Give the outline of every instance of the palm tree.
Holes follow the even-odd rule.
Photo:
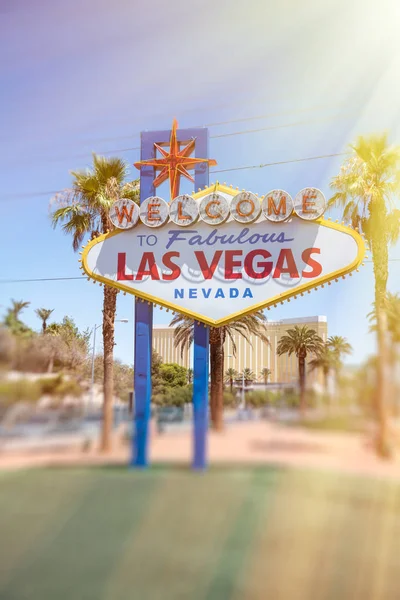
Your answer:
[[[319,354],[318,354],[309,362],[309,366],[310,372],[317,370],[321,370],[323,375],[324,385],[324,392],[327,398],[328,396],[328,379],[331,369],[335,368],[337,364],[337,358],[332,348],[330,346],[328,341],[322,348]]]
[[[387,362],[387,317],[384,304],[388,277],[388,247],[399,239],[400,231],[400,210],[394,208],[393,197],[400,187],[399,171],[400,159],[400,147],[389,145],[387,134],[382,134],[366,137],[359,137],[355,144],[351,146],[352,154],[343,165],[339,174],[331,180],[331,186],[335,193],[329,204],[343,207],[343,218],[350,221],[353,226],[362,230],[371,248],[375,280],[375,302],[377,322],[378,359],[377,368],[377,406],[379,418],[379,427],[377,443],[377,451],[383,456],[388,456],[390,452],[388,434],[388,424],[387,411],[389,383],[385,374]]]
[[[400,344],[400,297],[399,293],[395,293],[395,294],[388,292],[386,298],[385,302],[388,322],[388,329],[391,337],[392,343],[396,344]]]
[[[93,167],[84,171],[75,171],[71,172],[73,179],[72,188],[63,191],[55,197],[55,208],[52,214],[53,226],[63,223],[62,228],[65,233],[72,235],[72,243],[74,251],[78,250],[87,234],[93,239],[114,229],[109,217],[109,211],[114,201],[122,197],[138,201],[138,180],[124,184],[128,171],[127,165],[120,158],[105,158],[93,154]],[[111,447],[111,438],[113,415],[112,409],[113,397],[113,369],[114,325],[116,310],[117,289],[104,285],[103,311],[104,385],[103,422],[101,441],[101,451],[109,451]]]
[[[260,375],[261,379],[262,378],[265,385],[269,384],[268,383],[268,380],[271,374],[272,373],[270,369],[266,367],[265,367],[261,370]]]
[[[45,334],[47,327],[47,321],[54,310],[55,309],[48,309],[42,308],[40,309],[36,309],[36,313],[38,317],[42,320],[42,333]]]
[[[300,327],[296,325],[293,329],[288,329],[285,335],[280,338],[277,347],[277,355],[289,354],[289,356],[294,353],[298,359],[300,398],[300,410],[302,415],[304,415],[306,406],[305,397],[306,369],[305,371],[306,358],[310,354],[319,355],[323,349],[324,343],[322,339],[316,332],[316,331],[305,326]]]
[[[233,386],[234,382],[238,375],[237,371],[234,368],[230,367],[225,372],[225,381],[230,383],[229,384],[230,388],[230,392],[232,395],[233,391]]]
[[[226,339],[230,340],[232,344],[232,354],[236,356],[236,345],[234,339],[234,334],[238,333],[250,343],[249,336],[254,334],[261,339],[265,343],[270,344],[262,326],[267,321],[262,311],[258,311],[251,315],[247,315],[236,321],[224,326],[218,327],[210,327],[210,373],[211,377],[210,396],[210,405],[211,421],[215,429],[220,432],[223,428],[223,387],[224,375],[223,371],[224,359],[224,344]],[[174,335],[174,342],[176,348],[180,346],[182,357],[185,350],[190,347],[193,341],[193,327],[194,321],[188,317],[177,313],[173,318],[170,325],[176,327]]]
[[[244,382],[245,386],[252,383],[256,378],[256,376],[253,371],[249,368],[244,368],[241,374],[240,373],[240,377]]]
[[[391,387],[390,391],[392,399],[396,405],[397,390],[395,389],[396,373],[396,369],[399,359],[400,331],[400,297],[398,293],[395,294],[388,292],[385,298],[385,309],[387,317],[388,339],[390,346],[388,354],[391,371],[389,384]],[[375,304],[373,310],[368,316],[372,324],[370,331],[377,332],[377,322]]]
[[[9,313],[16,319],[14,320],[19,320],[20,314],[22,311],[30,305],[30,301],[17,301],[13,299],[11,299],[12,306],[9,310]]]
[[[327,347],[332,351],[333,355],[333,366],[335,373],[336,386],[338,383],[343,362],[343,358],[353,353],[353,349],[351,345],[344,336],[330,336],[327,341]]]

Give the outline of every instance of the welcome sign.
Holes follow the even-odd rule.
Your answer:
[[[122,199],[114,206],[110,216],[119,229],[90,241],[82,253],[82,266],[88,276],[98,281],[179,312],[212,326],[223,325],[244,315],[282,302],[347,274],[359,266],[365,254],[365,245],[362,237],[353,229],[322,219],[326,204],[321,192],[310,188],[300,191],[293,201],[287,193],[277,189],[260,199],[250,192],[238,192],[231,188],[217,184],[189,196],[178,196],[169,204],[157,196],[149,198],[138,207]]]

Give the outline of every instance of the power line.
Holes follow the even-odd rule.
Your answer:
[[[83,275],[76,277],[53,277],[30,279],[16,279],[0,280],[0,284],[18,283],[37,282],[57,281],[72,280],[77,280],[86,281],[87,277]],[[387,260],[389,262],[400,262],[400,258],[392,258]],[[372,263],[372,260],[365,260],[364,263]]]
[[[285,164],[302,162],[347,155],[344,151],[341,153],[335,153],[302,158],[258,164],[259,165],[251,165],[234,167],[226,169],[214,170],[210,171],[210,174],[227,172],[250,169],[262,168]],[[9,195],[7,199],[32,198],[30,197],[49,196],[54,195],[61,192],[59,191],[48,191],[44,192],[35,192],[23,194],[24,193]]]
[[[265,131],[271,131],[286,128],[299,126],[308,124],[334,120],[343,118],[347,113],[337,115],[305,120],[297,122],[270,126],[227,133],[211,135],[209,139],[214,139],[254,133]],[[105,155],[118,154],[140,150],[140,146],[132,147],[119,148],[111,150],[100,150],[96,152],[100,155]],[[266,118],[273,115],[263,115],[265,116],[250,117],[228,121],[205,125],[202,127],[208,127],[233,123],[244,121],[249,121],[257,119]],[[80,159],[87,159],[89,152],[72,155],[65,157],[52,157],[49,159],[53,162],[60,162],[65,160]],[[140,134],[133,134],[130,136],[124,136],[117,138],[103,138],[109,141],[121,139],[130,139]],[[306,109],[302,111],[297,112],[308,112],[315,109]],[[280,115],[289,114],[293,113],[276,113],[275,116]]]
[[[245,117],[223,121],[209,123],[193,126],[193,128],[210,127],[214,127],[232,124],[235,123],[246,122],[282,116],[286,116],[296,114],[310,112],[323,109],[340,108],[338,105],[331,105],[319,105],[303,109],[270,113],[248,117]],[[87,139],[85,143],[93,143],[113,141],[124,139],[130,139],[141,136],[139,132],[126,136],[116,136],[104,138],[99,138],[96,140],[88,142]]]
[[[210,171],[210,174],[242,170],[268,167],[278,165],[308,161],[339,156],[343,156],[347,154],[343,152],[341,153],[335,153],[310,157],[281,161],[266,163],[262,163],[258,165],[252,165],[235,167],[226,169],[216,170]]]
[[[78,277],[50,277],[46,278],[24,279],[16,279],[0,280],[0,284],[18,283],[27,282],[42,282],[51,281],[74,280],[82,280],[86,279],[82,276]]]
[[[210,139],[215,139],[219,138],[230,137],[238,135],[242,135],[260,132],[299,126],[307,124],[315,123],[334,120],[343,118],[345,115],[335,115],[337,116],[323,117],[315,119],[311,119],[290,123],[270,126],[233,132],[220,134],[210,135]],[[131,151],[135,151],[140,150],[140,146],[132,147],[120,149],[99,152],[99,154],[106,154],[121,153]]]

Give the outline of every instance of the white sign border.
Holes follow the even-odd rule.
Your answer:
[[[294,289],[289,289],[276,296],[259,303],[250,305],[245,309],[231,314],[221,319],[213,320],[177,305],[165,301],[161,298],[154,297],[125,285],[120,282],[115,282],[92,272],[87,263],[87,256],[92,247],[108,238],[126,233],[124,230],[116,230],[93,239],[83,248],[81,262],[84,273],[91,279],[137,297],[144,301],[162,306],[167,309],[183,314],[197,321],[213,327],[223,326],[244,316],[260,310],[269,309],[273,306],[296,297],[324,285],[345,276],[355,270],[361,265],[366,253],[364,238],[355,230],[342,224],[332,222],[322,217],[313,221],[318,225],[340,231],[349,235],[356,241],[358,250],[356,259],[345,268],[328,274],[313,280]],[[234,197],[238,192],[233,187],[229,187],[217,183],[207,187],[200,191],[193,194],[193,198],[199,199],[210,193],[220,191]]]

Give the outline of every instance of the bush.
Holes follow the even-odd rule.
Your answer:
[[[300,403],[300,399],[299,394],[293,391],[287,391],[289,392],[285,392],[281,398],[281,404],[288,407],[289,408],[299,408]]]
[[[83,391],[79,384],[75,380],[63,379],[62,374],[55,377],[49,378],[40,378],[35,381],[31,381],[27,379],[22,379],[15,381],[4,381],[0,382],[0,403],[7,405],[22,401],[27,402],[36,402],[44,395],[48,395],[58,399],[61,399],[68,395],[76,397],[80,397]]]
[[[236,395],[230,392],[225,390],[223,394],[223,401],[224,407],[228,407],[233,408],[237,407],[238,403],[238,399]]]
[[[0,366],[9,366],[12,362],[14,355],[16,346],[16,342],[14,338],[8,330],[4,327],[0,325]]]
[[[14,381],[4,381],[0,382],[0,404],[10,405],[17,402],[34,402],[38,401],[41,395],[41,388],[38,382],[29,381],[25,379]]]
[[[62,375],[60,374],[55,377],[49,378],[42,378],[37,381],[41,390],[41,395],[49,395],[61,399],[69,395],[75,397],[79,397],[82,395],[83,391],[81,387],[77,381],[73,379],[64,379]]]
[[[152,398],[153,403],[159,406],[182,406],[187,403],[191,403],[193,390],[192,385],[187,385],[183,387],[167,388],[163,393],[155,394]]]
[[[271,394],[266,391],[257,390],[246,393],[245,398],[246,405],[254,408],[263,407],[271,404]]]

